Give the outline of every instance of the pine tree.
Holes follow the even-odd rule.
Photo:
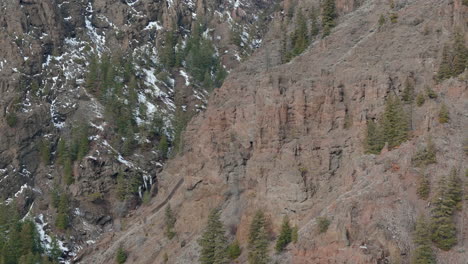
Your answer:
[[[454,205],[455,210],[456,209],[461,209],[461,203],[463,199],[463,195],[462,182],[460,178],[458,176],[458,171],[454,168],[453,168],[448,179],[447,184],[447,195],[448,199],[450,199]]]
[[[167,205],[165,212],[165,235],[170,239],[172,239],[175,235],[174,226],[175,228],[176,219],[171,208],[170,204]]]
[[[176,58],[175,47],[177,42],[176,41],[174,32],[166,32],[165,34],[165,38],[164,45],[162,49],[160,59],[161,63],[165,68],[166,69],[170,69],[174,67],[176,63]]]
[[[69,155],[65,140],[61,138],[59,141],[57,148],[57,155],[58,163],[62,165],[64,165],[66,160],[69,156]]]
[[[227,252],[227,240],[225,236],[225,231],[222,223],[220,219],[220,211],[217,209],[213,209],[208,217],[208,221],[206,229],[198,243],[201,247],[200,257],[199,259],[201,264],[225,264],[229,263]]]
[[[74,181],[72,169],[72,162],[70,158],[68,158],[65,160],[63,176],[64,178],[64,182],[68,185],[72,184]]]
[[[127,253],[125,251],[122,246],[120,246],[117,251],[116,256],[116,260],[118,264],[122,264],[126,262],[127,258]]]
[[[416,99],[416,103],[418,107],[419,105],[419,107],[423,105],[425,102],[425,97],[423,93],[419,93]]]
[[[319,25],[317,19],[317,12],[315,8],[312,8],[311,13],[311,27],[310,34],[311,38],[312,38],[316,37],[319,33]]]
[[[384,142],[388,142],[389,150],[399,145],[407,140],[409,127],[408,126],[408,118],[402,107],[400,100],[397,97],[390,95],[386,103],[385,111],[382,118],[382,129]]]
[[[430,192],[430,182],[427,176],[423,175],[420,180],[417,190],[417,193],[420,199],[426,200],[429,196]]]
[[[367,126],[366,147],[366,151],[367,153],[376,154],[380,154],[380,152],[384,146],[384,143],[382,134],[380,126],[377,124],[372,120],[368,120],[367,122]]]
[[[331,30],[336,24],[335,20],[337,16],[336,12],[335,1],[336,0],[326,0],[323,2],[322,11],[322,17],[323,33],[323,37],[324,37],[328,36],[331,32]]]
[[[434,206],[431,211],[432,217],[431,223],[432,229],[432,233],[431,238],[435,245],[441,249],[445,250],[449,250],[457,243],[456,234],[456,229],[452,217],[456,203],[456,202],[450,199],[448,192],[448,185],[447,180],[444,176],[439,182],[437,194],[433,203]]]
[[[412,264],[436,264],[435,256],[431,247],[431,232],[429,224],[422,215],[418,220],[416,224],[416,229],[414,235],[414,242],[416,246],[416,249],[413,255]]]
[[[39,150],[41,158],[42,161],[44,165],[49,165],[50,163],[50,151],[51,153],[50,143],[49,141],[44,139],[39,142]]]
[[[449,45],[445,45],[443,50],[441,63],[439,67],[439,70],[437,74],[437,79],[440,81],[447,79],[451,77],[452,77],[452,55],[450,51]]]
[[[242,251],[237,240],[234,240],[228,247],[227,252],[229,259],[233,260],[238,258],[241,254],[241,250]]]
[[[287,216],[286,215],[283,219],[283,222],[281,228],[280,234],[277,241],[275,249],[276,249],[277,253],[279,253],[291,242],[292,238],[292,230],[289,224],[289,220]]]
[[[67,194],[62,194],[60,198],[60,202],[59,204],[57,216],[55,224],[56,224],[56,227],[62,230],[66,230],[68,228],[69,224],[69,199]]]
[[[54,236],[53,235],[51,243],[51,247],[48,253],[53,262],[59,261],[58,260],[60,256],[61,258],[62,252],[59,245],[57,238]]]
[[[454,43],[453,48],[454,52],[453,57],[453,72],[452,76],[457,76],[464,72],[465,70],[468,66],[468,49],[465,45],[465,42],[463,36],[460,32],[456,32],[454,36]]]
[[[86,76],[86,81],[85,86],[89,92],[95,95],[99,94],[98,80],[99,72],[99,63],[98,58],[96,55],[92,55],[90,59],[90,62],[88,68],[88,72]]]
[[[412,103],[414,99],[414,86],[412,82],[411,82],[409,78],[407,78],[405,82],[405,87],[403,91],[402,100],[406,103]]]
[[[309,45],[309,39],[308,34],[307,23],[301,11],[299,11],[297,15],[296,26],[296,28],[291,37],[292,49],[291,54],[292,52],[292,57],[296,56],[302,53]]]
[[[128,191],[127,182],[122,172],[119,172],[117,176],[117,185],[116,190],[117,194],[117,198],[122,201],[126,199]]]
[[[250,227],[248,249],[249,250],[248,257],[249,264],[265,264],[269,263],[268,250],[268,244],[269,242],[267,237],[266,226],[266,220],[262,211],[257,211],[253,219]]]

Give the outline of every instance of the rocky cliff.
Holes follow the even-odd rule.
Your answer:
[[[74,260],[80,263],[114,263],[118,248],[124,248],[128,254],[127,263],[163,263],[168,255],[167,263],[197,263],[200,247],[198,242],[211,209],[221,207],[221,219],[227,229],[230,240],[237,239],[243,251],[235,263],[247,263],[247,248],[249,225],[255,212],[260,209],[265,212],[269,228],[271,263],[410,263],[415,251],[413,236],[416,219],[421,215],[430,216],[438,196],[438,182],[454,168],[460,176],[463,193],[467,166],[466,143],[468,123],[468,87],[466,71],[458,76],[441,80],[436,77],[444,60],[444,47],[453,43],[456,34],[461,35],[465,44],[468,40],[467,28],[468,8],[462,0],[422,0],[368,1],[338,0],[336,25],[328,36],[313,38],[307,49],[284,64],[284,36],[294,32],[299,11],[306,15],[322,6],[319,0],[284,1],[273,12],[260,48],[231,72],[220,89],[215,89],[209,97],[207,109],[196,114],[184,131],[182,151],[156,172],[155,157],[149,156],[143,160],[147,165],[137,163],[138,158],[134,158],[133,169],[141,168],[140,173],[154,175],[153,197],[148,203],[121,217],[116,217],[116,201],[105,199],[110,204],[84,207],[109,210],[93,221],[106,223],[99,233],[96,244],[80,244],[81,249]],[[53,130],[57,121],[44,104],[38,104],[33,111],[23,110],[15,128],[4,127],[1,140],[3,167],[14,169],[17,176],[32,180],[42,190],[48,181],[24,175],[28,171],[39,172],[46,169],[36,164],[34,153],[26,143]],[[377,155],[366,152],[366,140],[369,122],[380,121],[389,97],[403,97],[408,83],[414,88],[414,94],[425,97],[423,103],[405,104],[404,109],[409,116],[409,137],[397,147],[386,146]],[[433,247],[438,263],[464,263],[468,257],[466,252],[468,205],[464,199],[453,217],[456,228],[457,245],[446,251]],[[119,168],[105,169],[119,162],[102,161],[96,165],[85,165],[95,162],[89,159],[81,164],[83,170],[89,169],[89,177],[69,189],[78,198],[85,184],[102,186],[105,196],[113,192],[110,182]],[[112,23],[120,28],[126,26],[123,10],[151,6],[154,2],[141,0],[133,3],[108,4],[94,1],[92,12],[112,13]],[[278,236],[282,218],[286,215],[299,228],[297,244],[290,244],[282,254],[273,254],[274,239]],[[49,47],[60,41],[70,22],[63,25],[51,22],[60,12],[41,15],[41,24],[48,28]],[[32,66],[27,74],[9,66],[2,83],[4,113],[8,113],[8,91],[16,87],[9,75],[36,74]],[[174,17],[184,9],[168,0],[157,19],[164,27],[170,27]],[[429,140],[435,145],[436,161],[424,166],[416,166],[415,159],[419,151],[428,145]],[[169,239],[164,235],[164,209],[170,204],[176,216],[175,238]],[[421,199],[417,193],[422,178],[427,178],[431,187],[428,199]],[[319,232],[318,217],[327,218],[331,222],[327,231]],[[449,113],[449,123],[442,122],[439,115],[443,105]],[[140,31],[128,30],[123,40],[135,39]],[[7,41],[1,47],[12,47],[3,54],[16,54],[13,42]],[[9,184],[8,198],[23,184],[16,180],[17,185]],[[151,12],[140,17],[143,28],[155,13]],[[33,165],[22,171],[21,166],[29,159]],[[249,8],[229,14],[251,14]],[[69,93],[75,94],[72,86],[60,86]],[[208,7],[198,13],[208,15],[214,11]],[[23,8],[38,8],[22,0]],[[94,100],[83,106],[86,112]],[[20,53],[14,60],[24,61]],[[19,19],[8,19],[8,25]],[[23,55],[32,59],[35,53]],[[260,9],[263,4],[252,2]],[[196,2],[197,9],[205,4]],[[80,206],[87,202],[82,197]]]
[[[189,115],[205,109],[210,88],[196,80],[185,61],[174,67],[161,66],[162,47],[169,47],[166,36],[170,32],[178,42],[176,48],[180,54],[197,26],[202,25],[206,30],[202,32],[224,72],[234,68],[260,45],[264,30],[261,25],[268,22],[273,2],[251,1],[218,3],[219,1],[150,1],[143,0],[121,1],[47,1],[0,1],[0,117],[0,194],[3,204],[14,204],[22,216],[27,215],[34,218],[40,230],[42,243],[47,247],[53,235],[57,234],[65,251],[64,260],[70,259],[83,247],[96,241],[103,232],[115,229],[115,221],[141,204],[143,193],[157,194],[158,173],[168,156],[157,148],[162,138],[167,138],[169,148],[174,145],[174,116],[179,108]],[[97,83],[103,82],[103,75],[111,71],[102,71],[107,57],[112,59],[112,71],[111,85],[119,86],[121,96],[114,89],[112,100],[119,103],[113,115],[109,115],[109,100],[94,92]],[[69,222],[66,230],[57,230],[55,224],[59,210],[53,206],[53,194],[69,197],[69,205],[66,212]],[[124,175],[125,184],[132,182],[125,199],[117,199],[118,175]],[[119,126],[115,120],[120,115],[125,128],[132,127],[131,133],[115,135]],[[130,73],[134,88],[125,78],[123,63]],[[84,151],[76,157],[75,147],[82,144]],[[61,145],[73,154],[62,155]],[[131,145],[131,151],[125,154],[126,142]],[[156,134],[153,127],[157,122],[159,129]],[[74,155],[69,163],[65,160]]]

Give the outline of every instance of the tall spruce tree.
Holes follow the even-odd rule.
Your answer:
[[[248,254],[248,258],[249,264],[268,264],[270,259],[268,255],[268,246],[269,242],[267,237],[266,226],[266,220],[263,211],[257,211],[251,223],[249,234],[248,249],[249,253]]]
[[[302,53],[309,45],[309,40],[307,24],[306,20],[304,16],[300,10],[297,15],[296,25],[296,28],[292,35],[291,39],[292,47],[292,55],[293,57],[298,55]]]
[[[455,225],[453,221],[453,215],[456,202],[450,198],[448,190],[448,183],[446,177],[441,177],[443,178],[439,181],[437,194],[433,202],[433,207],[431,210],[432,217],[431,221],[432,233],[431,238],[434,243],[438,247],[443,250],[450,250],[457,242]]]
[[[335,0],[324,0],[322,6],[322,19],[323,33],[323,37],[324,37],[328,36],[331,32],[331,30],[336,24],[335,20],[337,16],[335,2]]]
[[[292,229],[289,223],[289,218],[286,216],[284,216],[282,224],[280,234],[277,241],[276,246],[275,248],[278,253],[282,251],[292,240]]]
[[[201,264],[225,264],[229,263],[229,260],[227,252],[228,243],[225,234],[225,230],[223,224],[220,219],[220,209],[213,209],[210,213],[208,217],[208,221],[206,229],[198,243],[201,247],[200,257],[199,259]]]
[[[416,228],[413,236],[416,247],[412,260],[411,264],[434,264],[436,263],[435,259],[435,255],[431,247],[431,231],[429,223],[426,220],[424,216],[420,216],[416,224]]]
[[[382,129],[384,142],[387,142],[390,150],[407,140],[409,127],[408,126],[408,117],[403,108],[401,102],[397,96],[390,95],[386,103],[385,111],[382,118]]]

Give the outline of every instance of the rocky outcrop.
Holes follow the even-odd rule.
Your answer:
[[[127,221],[134,223],[120,231],[108,234],[94,246],[84,250],[79,257],[81,263],[113,263],[117,247],[122,246],[129,254],[128,263],[163,263],[164,254],[169,255],[169,263],[195,263],[198,258],[198,240],[210,210],[217,207],[222,209],[222,218],[230,237],[238,239],[244,250],[237,262],[247,263],[247,241],[249,224],[256,210],[263,209],[271,226],[272,237],[278,234],[282,218],[286,214],[299,229],[299,242],[288,247],[285,253],[271,257],[279,263],[409,263],[414,247],[412,241],[415,219],[421,214],[429,214],[431,204],[417,197],[416,190],[420,176],[427,173],[433,187],[453,166],[462,173],[466,170],[467,158],[462,149],[462,141],[466,138],[468,85],[464,76],[438,83],[433,80],[438,68],[442,49],[457,28],[467,37],[464,23],[468,10],[460,1],[394,1],[393,7],[386,1],[366,1],[336,1],[340,14],[338,25],[329,37],[315,40],[305,52],[288,63],[279,65],[282,14],[276,14],[263,45],[250,59],[230,74],[223,86],[211,95],[208,109],[194,118],[185,132],[184,152],[170,161],[159,176],[159,192],[150,204],[139,209]],[[396,149],[384,151],[379,155],[364,154],[364,142],[367,120],[379,117],[383,111],[386,97],[391,95],[401,96],[407,78],[413,78],[416,93],[425,93],[428,86],[438,94],[437,99],[427,100],[423,106],[410,108],[412,124],[411,138]],[[464,220],[468,217],[465,202],[462,210],[457,214],[458,246],[447,252],[436,250],[438,263],[461,263],[468,257],[463,249],[468,237]],[[437,163],[424,170],[413,166],[411,159],[431,135],[437,149]],[[162,205],[170,203],[177,216],[176,238],[169,240],[164,235],[164,212]],[[442,102],[448,106],[451,120],[449,124],[438,123],[437,116]],[[319,234],[316,220],[320,215],[331,220],[329,231]],[[397,13],[398,20],[379,26],[379,16]],[[299,1],[298,7],[318,6],[318,1]]]

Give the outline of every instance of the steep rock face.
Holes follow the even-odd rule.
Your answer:
[[[414,247],[412,242],[415,219],[421,214],[429,215],[431,204],[418,198],[415,192],[421,175],[427,174],[435,191],[439,179],[455,167],[462,175],[468,163],[462,145],[466,136],[468,85],[463,77],[436,83],[433,76],[437,72],[443,46],[449,42],[455,30],[460,30],[467,39],[466,22],[468,9],[458,1],[394,1],[394,8],[386,1],[336,1],[340,14],[338,25],[329,37],[314,41],[306,52],[287,64],[279,65],[282,14],[276,14],[262,48],[228,77],[222,88],[212,94],[207,111],[199,114],[190,124],[185,134],[184,152],[169,162],[162,172],[158,196],[125,221],[133,222],[120,232],[108,234],[92,248],[85,249],[78,259],[82,262],[112,263],[119,245],[128,250],[128,263],[163,263],[164,254],[169,255],[169,263],[195,263],[198,258],[198,240],[210,209],[217,207],[222,208],[222,219],[231,238],[238,238],[244,250],[238,262],[247,263],[247,240],[249,224],[256,210],[261,209],[266,213],[272,237],[278,234],[282,216],[287,215],[299,228],[299,241],[282,254],[273,256],[272,263],[389,263],[409,263]],[[401,96],[405,81],[409,78],[414,82],[417,93],[424,93],[428,86],[438,94],[437,99],[429,100],[421,107],[414,105],[410,108],[412,127],[410,139],[391,151],[384,149],[380,155],[364,154],[364,142],[367,120],[379,117],[384,108],[385,99],[390,95]],[[436,250],[438,263],[462,263],[468,257],[463,249],[468,237],[465,222],[468,216],[465,201],[463,208],[456,216],[458,245],[448,252]],[[426,143],[429,136],[433,138],[437,151],[437,163],[424,170],[415,167],[410,161],[418,149]],[[169,240],[164,235],[164,208],[169,202],[177,214],[176,238]],[[449,124],[440,124],[437,117],[442,102],[448,106],[451,120]],[[319,234],[316,219],[320,215],[331,220],[330,229],[323,234]],[[318,1],[298,1],[301,8],[318,7]],[[389,13],[397,13],[398,19],[393,24],[388,18]],[[378,21],[382,13],[388,21],[380,27]]]
[[[0,6],[0,194],[8,203],[15,200],[23,216],[29,211],[31,216],[43,215],[42,221],[49,223],[47,233],[54,233],[53,223],[57,212],[50,203],[50,193],[59,186],[71,195],[70,216],[72,226],[68,235],[59,231],[59,238],[68,243],[69,250],[76,252],[81,247],[96,240],[102,232],[112,229],[119,229],[119,218],[142,203],[137,194],[123,203],[116,198],[116,176],[121,171],[128,176],[143,179],[140,191],[156,186],[158,173],[165,159],[155,150],[156,140],[145,139],[139,134],[139,145],[134,154],[124,156],[110,140],[112,136],[102,101],[90,94],[85,88],[85,79],[93,55],[111,54],[116,57],[133,56],[136,77],[140,82],[138,101],[151,110],[166,114],[165,129],[170,132],[176,97],[183,98],[181,105],[193,111],[200,111],[205,107],[208,90],[192,81],[192,76],[183,73],[187,68],[173,69],[169,74],[171,82],[164,83],[155,73],[159,58],[158,52],[166,32],[174,31],[186,42],[196,22],[205,23],[207,27],[206,38],[211,38],[226,70],[234,69],[243,57],[249,56],[250,50],[242,54],[241,48],[230,42],[233,26],[241,27],[245,32],[242,42],[246,49],[255,49],[261,41],[263,31],[258,25],[269,17],[259,18],[272,1],[244,1],[240,5],[232,1],[221,4],[216,1],[161,1],[139,0],[118,1],[112,0],[79,1],[23,0],[19,1],[1,1]],[[77,124],[89,124],[89,153],[81,160],[74,162],[72,172],[74,183],[68,186],[63,181],[63,166],[59,164],[57,155],[59,138],[69,138]],[[46,165],[41,162],[40,143],[43,139],[50,143],[52,163]],[[148,124],[156,114],[149,112],[148,119],[140,121]]]

